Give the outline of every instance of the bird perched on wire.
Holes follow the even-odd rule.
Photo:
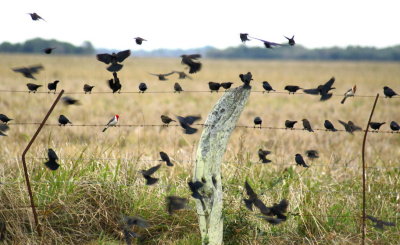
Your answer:
[[[144,82],[140,83],[138,87],[140,92],[138,93],[144,93],[148,88],[146,84],[147,83],[142,83]]]
[[[181,127],[184,129],[184,133],[187,134],[193,134],[197,132],[197,129],[190,126],[194,123],[194,122],[199,120],[202,118],[199,116],[185,116],[187,117],[176,116],[179,122]]]
[[[36,13],[28,13],[33,21],[36,21],[41,20],[45,21],[43,18]]]
[[[184,72],[180,71],[172,71],[177,74],[178,74],[179,78],[178,76],[178,79],[184,79],[189,78],[187,79],[192,79],[191,77]]]
[[[271,151],[264,150],[260,148],[258,151],[259,161],[261,161],[263,163],[268,163],[272,161],[270,160],[265,157],[271,153]]]
[[[14,72],[21,73],[24,77],[29,78],[36,80],[36,78],[32,75],[39,73],[40,69],[41,70],[45,68],[41,65],[36,65],[28,67],[12,68],[12,69]]]
[[[201,70],[202,64],[196,60],[202,57],[201,56],[200,54],[196,54],[186,55],[184,54],[180,56],[182,58],[181,63],[189,66],[189,74],[192,74],[197,72]]]
[[[266,47],[264,48],[273,49],[271,48],[282,46],[282,45],[278,43],[272,42],[265,40],[253,37],[251,37],[249,38],[255,39],[259,41],[263,42],[264,46]]]
[[[160,154],[161,160],[159,161],[163,161],[165,162],[167,166],[171,167],[175,165],[171,162],[171,161],[167,153],[161,151],[159,154]]]
[[[179,93],[183,91],[182,87],[181,86],[177,81],[174,85],[174,93]]]
[[[320,85],[319,84],[317,88],[307,89],[303,89],[304,93],[309,94],[316,95],[320,95],[320,101],[324,101],[329,99],[331,98],[333,94],[328,92],[331,90],[336,88],[332,87],[335,81],[335,79],[333,76],[332,78],[328,80],[325,84]]]
[[[311,159],[315,159],[319,158],[319,155],[318,151],[314,150],[307,150],[305,153],[307,157]]]
[[[378,130],[379,132],[380,127],[387,122],[370,122],[369,126],[374,130],[377,132]]]
[[[293,121],[287,120],[285,122],[285,128],[288,129],[288,128],[293,129],[295,124],[297,123],[297,121]]]
[[[122,86],[116,72],[113,72],[113,79],[108,80],[108,84],[110,88],[113,92],[114,93],[118,92],[119,94],[121,91]]]
[[[265,93],[266,90],[268,93],[271,91],[275,91],[269,83],[268,81],[263,81],[262,84],[263,84],[263,88],[265,91],[262,92]]]
[[[356,88],[357,89],[356,85],[355,85],[344,94],[344,98],[342,99],[341,104],[344,104],[347,98],[351,97],[355,97],[354,96],[356,92]]]
[[[387,86],[383,86],[385,87],[383,89],[385,97],[392,98],[394,96],[398,95],[394,90]]]
[[[392,131],[399,131],[400,130],[400,126],[397,122],[393,121],[390,123],[390,127]]]
[[[324,128],[325,127],[327,131],[331,131],[334,132],[338,130],[334,127],[334,126],[329,120],[325,120],[324,124]]]
[[[166,200],[167,206],[167,210],[170,215],[171,215],[176,211],[184,209],[186,209],[187,205],[189,201],[187,198],[184,198],[176,196],[167,196]]]
[[[299,86],[295,85],[288,85],[283,88],[289,92],[289,94],[293,93],[294,94],[300,89],[301,89]]]
[[[89,84],[84,84],[83,88],[85,95],[87,93],[91,94],[92,90],[95,86],[87,85]]]
[[[295,38],[294,34],[291,38],[284,36],[288,41],[288,43],[290,46],[294,46],[295,44],[294,36]]]
[[[1,121],[6,124],[10,121],[14,119],[12,119],[10,118],[4,114],[0,114],[0,121]]]
[[[105,127],[102,131],[103,132],[104,132],[111,126],[115,127],[119,121],[119,116],[117,113],[113,118],[112,117],[108,123],[107,123]]]
[[[261,118],[257,116],[258,117],[255,117],[253,121],[254,123],[254,128],[256,128],[256,125],[259,125],[260,130],[262,126],[262,119]]]
[[[164,126],[168,126],[170,122],[171,123],[172,121],[176,122],[176,121],[165,115],[161,115],[161,120],[164,124]]]
[[[72,123],[66,116],[62,115],[60,115],[58,120],[59,124],[59,126],[64,126],[69,123],[72,124]]]
[[[297,165],[302,166],[306,168],[310,167],[305,163],[305,162],[301,154],[297,153],[295,156],[295,161]]]
[[[345,129],[345,131],[351,133],[349,134],[354,134],[352,133],[356,131],[360,131],[362,130],[361,127],[355,125],[352,121],[348,121],[348,123],[343,122],[345,121],[338,120],[340,124],[341,123]]]
[[[40,85],[32,83],[27,83],[26,85],[29,91],[30,94],[31,92],[36,93],[38,88],[42,87],[42,85]]]
[[[219,88],[220,90],[221,84],[219,83],[209,81],[211,82],[208,83],[209,87],[211,93],[214,91],[218,92]]]
[[[68,106],[69,105],[79,105],[81,104],[79,100],[73,98],[68,96],[63,96],[62,99],[63,103]]]
[[[49,148],[48,151],[48,162],[47,160],[44,164],[51,170],[53,170],[53,171],[58,169],[60,165],[57,162],[58,158],[59,159],[57,155],[53,149]]]
[[[141,170],[140,172],[145,179],[146,181],[146,185],[152,185],[158,182],[158,180],[160,179],[151,177],[161,166],[161,164],[154,166],[147,170]]]
[[[51,54],[52,52],[55,48],[50,47],[48,48],[43,49],[43,52],[46,54]]]
[[[306,119],[302,119],[303,126],[303,130],[306,130],[310,132],[314,132],[309,121]]]
[[[384,227],[387,226],[395,226],[395,223],[391,222],[387,222],[387,221],[380,220],[372,216],[368,215],[365,217],[375,223],[374,227],[378,229],[384,230]]]
[[[137,45],[141,45],[143,41],[148,41],[145,39],[140,37],[136,37],[134,38]]]
[[[98,61],[102,62],[108,65],[107,70],[111,72],[116,72],[122,69],[123,65],[118,63],[124,62],[123,61],[131,55],[131,51],[129,50],[125,50],[117,53],[114,52],[111,54],[104,53],[96,55]]]
[[[9,126],[5,124],[0,124],[0,136],[8,136],[4,133],[9,130]]]
[[[221,86],[226,90],[230,88],[233,83],[231,82],[224,82],[220,84],[222,85]]]
[[[252,40],[248,39],[248,35],[250,34],[247,33],[240,33],[240,38],[243,44],[244,43],[247,41],[251,41]]]
[[[171,73],[161,74],[157,74],[149,73],[150,75],[157,76],[160,81],[165,81],[169,79],[165,78],[170,75],[174,74],[174,72],[169,72]]]
[[[252,77],[252,73],[250,72],[245,73],[247,74],[239,74],[239,76],[241,80],[244,84],[244,87],[249,88],[250,88],[250,83],[253,79]]]
[[[59,82],[59,80],[55,80],[54,82],[50,83],[48,83],[48,86],[47,86],[49,90],[48,94],[49,92],[50,94],[50,91],[54,90],[54,94],[56,93],[57,85]]]

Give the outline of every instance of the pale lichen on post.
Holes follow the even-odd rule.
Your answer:
[[[196,199],[197,212],[199,217],[199,223],[203,244],[216,245],[222,244],[223,234],[222,206],[223,202],[222,199],[221,168],[221,164],[230,136],[236,125],[250,94],[250,88],[241,86],[237,88],[228,90],[220,99],[209,114],[205,123],[205,126],[201,136],[197,151],[196,159],[196,163],[194,171],[194,181],[202,181],[204,184],[200,191],[203,197],[203,200]]]

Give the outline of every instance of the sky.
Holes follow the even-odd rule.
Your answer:
[[[285,42],[284,36],[295,36],[295,42],[309,48],[330,47],[334,46],[345,47],[349,45],[384,47],[400,44],[400,33],[398,25],[400,24],[400,1],[396,0],[371,1],[345,0],[328,1],[318,0],[291,0],[277,1],[263,0],[259,1],[249,0],[202,0],[198,1],[184,0],[110,0],[106,1],[72,0],[65,1],[53,0],[12,0],[3,2],[0,11],[0,41],[19,42],[38,37],[69,42],[79,46],[86,40],[91,42],[96,48],[119,49],[139,49],[150,50],[162,48],[171,49],[184,49],[211,46],[222,48],[240,45],[239,33],[248,33],[252,36],[275,42]],[[36,12],[47,21],[32,21],[28,13]],[[148,39],[141,47],[136,46],[133,38],[138,36]],[[260,42],[253,40],[246,45],[252,46],[263,46]]]

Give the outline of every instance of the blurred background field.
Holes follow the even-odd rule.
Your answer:
[[[187,183],[193,171],[194,157],[201,131],[194,135],[184,135],[180,127],[115,127],[101,133],[102,127],[69,127],[45,126],[28,154],[28,164],[41,223],[45,231],[42,239],[34,234],[33,220],[23,176],[21,156],[23,150],[36,130],[37,125],[11,125],[7,137],[0,138],[0,219],[7,222],[6,244],[38,244],[44,241],[54,244],[118,244],[123,242],[120,224],[121,215],[137,215],[149,220],[151,227],[137,231],[141,236],[136,243],[151,244],[200,244],[200,239],[193,199],[189,208],[170,217],[165,208],[165,197],[170,194],[190,198]],[[301,131],[237,128],[232,135],[224,159],[223,169],[225,244],[348,244],[359,243],[361,238],[361,157],[362,133],[349,134],[344,132]],[[148,92],[172,91],[174,83],[179,82],[186,91],[208,91],[208,82],[234,82],[234,87],[242,85],[238,75],[249,71],[253,73],[252,91],[262,91],[261,81],[269,81],[275,90],[282,91],[285,85],[298,85],[304,88],[313,88],[335,76],[334,93],[340,95],[356,84],[358,95],[381,95],[372,121],[386,121],[381,130],[387,131],[392,120],[400,122],[400,98],[384,99],[382,92],[385,84],[399,93],[399,63],[379,62],[323,62],[228,60],[202,59],[203,70],[193,76],[193,80],[178,80],[176,75],[170,76],[168,81],[159,81],[149,73],[166,73],[174,70],[183,71],[179,58],[130,58],[124,62],[124,68],[118,73],[122,84],[122,92],[137,91],[140,82],[147,82]],[[105,124],[115,113],[120,115],[120,124],[161,124],[160,115],[201,115],[203,123],[212,107],[223,94],[221,89],[219,93],[195,92],[176,94],[171,93],[73,94],[68,95],[82,101],[80,106],[57,105],[48,122],[56,125],[59,114],[64,114],[75,124]],[[307,118],[315,128],[323,128],[324,119],[332,121],[336,127],[342,129],[337,120],[352,121],[365,129],[374,97],[357,97],[348,99],[344,105],[340,104],[341,96],[334,96],[326,102],[320,102],[318,96],[253,92],[237,124],[253,126],[253,117],[260,116],[263,120],[263,126],[283,127],[286,119],[299,121],[295,128],[301,128],[301,119]],[[0,54],[0,90],[27,91],[25,83],[32,82],[44,85],[37,91],[47,91],[47,83],[60,79],[59,88],[68,92],[81,92],[85,83],[95,86],[93,92],[110,92],[105,81],[113,77],[95,57],[26,55],[12,55]],[[398,223],[400,219],[399,189],[400,134],[369,133],[366,150],[367,168],[367,214]],[[40,122],[57,95],[42,93],[37,94],[0,92],[0,111],[15,120],[10,123],[27,122]],[[247,179],[268,206],[286,197],[289,201],[289,211],[300,216],[289,216],[289,220],[278,226],[270,226],[243,206],[243,183]],[[175,164],[173,168],[163,167],[155,174],[162,180],[154,186],[146,186],[138,171],[158,164],[159,151],[167,152]],[[368,222],[367,241],[372,244],[395,244],[400,238],[399,225],[378,231]],[[320,158],[309,162],[309,170],[294,166],[294,155],[312,149],[319,150]],[[41,63],[45,67],[33,82],[14,72],[11,68]],[[53,148],[61,159],[59,171],[51,172],[43,164],[48,148]],[[270,150],[272,163],[265,165],[258,163],[258,148]]]

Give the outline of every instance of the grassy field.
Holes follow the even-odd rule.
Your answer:
[[[20,157],[23,150],[36,130],[37,125],[11,125],[7,137],[0,138],[0,221],[8,223],[5,244],[122,244],[121,215],[136,215],[148,219],[150,228],[135,230],[142,236],[135,241],[139,244],[201,244],[194,202],[190,200],[190,208],[171,216],[166,212],[165,198],[168,194],[191,198],[186,182],[191,179],[194,157],[201,131],[194,135],[184,135],[179,127],[116,127],[101,133],[102,127],[69,127],[45,126],[28,154],[28,167],[44,235],[40,239],[35,233]],[[224,159],[223,169],[224,203],[224,244],[352,244],[361,242],[361,149],[363,134],[333,133],[322,131],[316,132],[237,128],[232,135]],[[285,85],[294,84],[309,88],[325,82],[333,76],[336,78],[334,93],[340,95],[357,83],[357,95],[376,95],[386,85],[399,92],[399,63],[343,62],[293,62],[289,61],[211,60],[204,59],[202,71],[191,80],[180,80],[183,89],[190,91],[207,91],[207,81],[221,82],[232,81],[235,87],[241,85],[238,74],[251,71],[254,79],[252,86],[254,91],[262,91],[261,82],[267,79],[276,90],[282,91]],[[168,93],[76,94],[69,95],[82,101],[80,106],[57,105],[47,123],[56,124],[59,115],[64,114],[75,124],[105,124],[115,114],[120,114],[120,124],[161,124],[160,115],[183,115],[200,114],[204,119],[223,92],[211,94],[203,92],[175,94]],[[319,102],[318,98],[310,95],[265,94],[253,92],[238,124],[252,126],[253,117],[260,116],[263,120],[263,126],[283,127],[286,119],[295,120],[308,119],[315,128],[323,128],[324,119],[332,121],[336,127],[342,129],[337,120],[352,121],[365,128],[374,101],[372,97],[349,98],[344,105],[340,104],[342,97],[336,96],[325,102]],[[108,92],[106,81],[112,77],[103,64],[90,57],[3,55],[0,60],[0,90],[27,90],[25,83],[34,82],[44,85],[57,79],[61,81],[58,86],[68,92],[81,92],[85,83],[95,85],[94,92]],[[370,133],[367,140],[366,152],[367,168],[367,214],[398,223],[400,219],[400,146],[400,134]],[[178,76],[170,76],[168,81],[159,81],[148,73],[166,73],[172,70],[184,70],[179,59],[134,58],[128,59],[119,75],[124,91],[136,91],[140,82],[148,83],[149,91],[171,91]],[[41,93],[37,94],[1,92],[0,111],[18,122],[40,122],[56,97],[54,94]],[[243,184],[246,178],[268,206],[285,198],[289,200],[289,212],[298,214],[277,226],[270,226],[243,206],[244,191]],[[390,120],[400,122],[400,99],[385,99],[381,95],[372,121],[386,121],[381,130],[389,130]],[[172,169],[164,166],[154,175],[161,178],[160,183],[147,187],[138,171],[158,164],[159,151],[166,151],[176,164]],[[377,231],[368,220],[367,233],[368,244],[397,244],[400,239],[399,226]],[[320,158],[310,162],[309,170],[294,166],[294,155],[313,148],[320,152]],[[13,72],[11,68],[41,63],[46,68],[37,75],[37,81],[29,80]],[[61,159],[59,170],[52,172],[43,165],[48,148],[53,148]],[[271,151],[272,164],[264,165],[258,163],[257,151],[260,147]]]

